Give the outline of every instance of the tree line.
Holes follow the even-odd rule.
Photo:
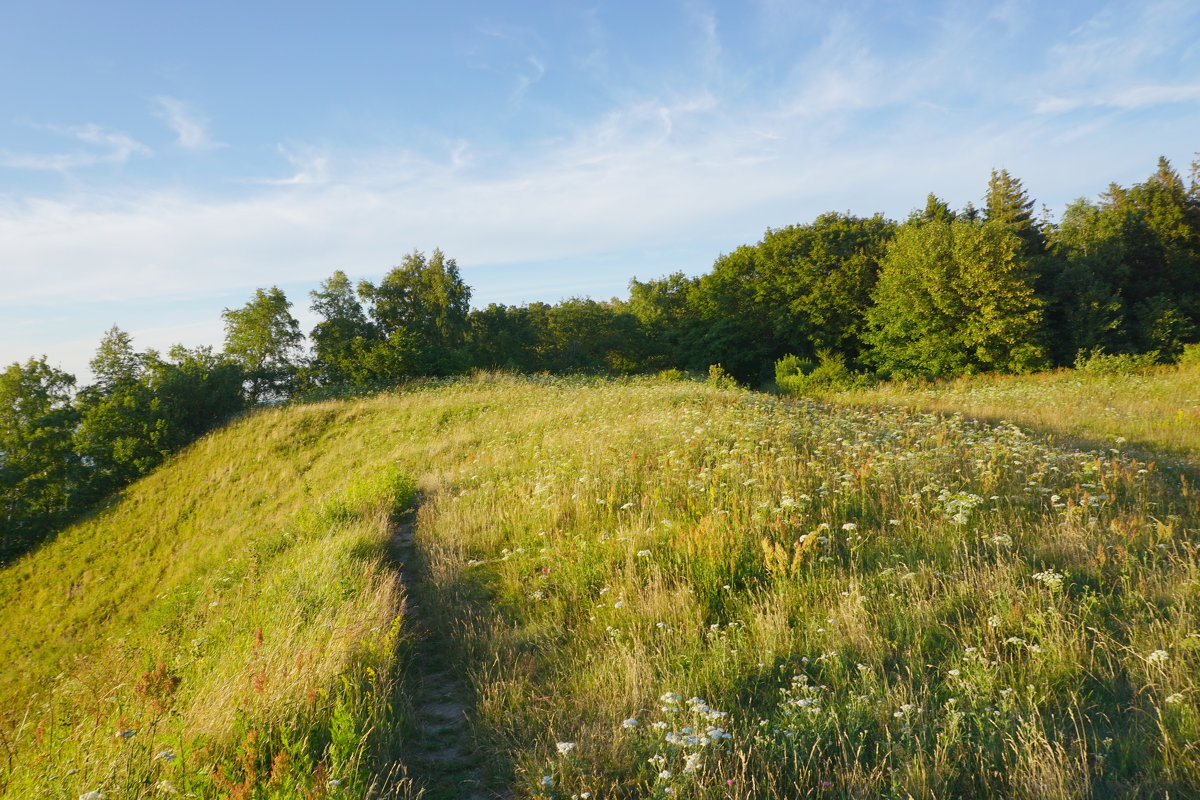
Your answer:
[[[702,371],[714,364],[744,383],[798,386],[809,380],[867,380],[882,377],[945,377],[987,371],[1021,372],[1071,364],[1092,354],[1136,353],[1167,361],[1200,336],[1200,162],[1193,163],[1187,183],[1165,158],[1151,176],[1127,189],[1113,184],[1097,199],[1072,202],[1057,221],[1036,208],[1021,182],[1005,170],[993,170],[980,206],[954,210],[933,194],[904,221],[829,212],[808,223],[767,230],[761,241],[719,256],[708,273],[690,278],[679,272],[648,281],[631,280],[628,299],[571,298],[555,304],[470,306],[471,293],[452,258],[413,251],[377,283],[352,281],[339,270],[309,294],[318,321],[306,336],[292,312],[292,303],[278,287],[257,290],[244,306],[224,311],[224,349],[174,347],[166,354],[136,350],[129,335],[115,326],[104,337],[91,364],[95,382],[77,390],[76,379],[38,358],[0,372],[0,559],[22,551],[240,410],[263,403],[393,386],[409,378],[454,375],[477,369],[624,374],[671,369]]]

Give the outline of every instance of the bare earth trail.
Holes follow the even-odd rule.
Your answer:
[[[489,790],[481,764],[484,756],[474,744],[467,716],[468,706],[462,701],[467,695],[461,679],[450,664],[452,648],[414,598],[413,588],[424,579],[416,568],[416,546],[414,540],[417,501],[395,525],[390,546],[405,590],[404,620],[416,641],[409,668],[415,731],[407,748],[408,774],[427,800],[511,800],[511,793]]]

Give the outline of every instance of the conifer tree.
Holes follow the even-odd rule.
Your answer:
[[[931,192],[927,196],[925,205],[922,210],[913,212],[909,219],[910,222],[934,222],[947,223],[955,220],[957,216],[946,202]]]
[[[985,198],[984,220],[1007,228],[1017,235],[1023,242],[1025,254],[1030,256],[1040,254],[1045,248],[1044,236],[1034,217],[1033,210],[1035,203],[1028,195],[1019,179],[1015,178],[1005,169],[992,171]]]

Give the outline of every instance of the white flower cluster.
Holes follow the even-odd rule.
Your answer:
[[[1032,574],[1033,579],[1042,583],[1048,588],[1052,590],[1057,590],[1061,588],[1064,582],[1065,575],[1052,569]]]

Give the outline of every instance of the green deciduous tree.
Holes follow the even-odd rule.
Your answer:
[[[632,372],[641,366],[645,350],[641,330],[636,317],[616,304],[583,298],[570,298],[552,306],[543,306],[534,310],[540,355],[549,370],[561,372]]]
[[[682,272],[676,272],[661,278],[641,282],[634,278],[629,282],[630,297],[625,306],[637,319],[645,339],[646,354],[645,367],[656,369],[688,363],[685,349],[686,333],[692,321],[693,311],[690,303],[699,279],[686,277]]]
[[[468,319],[470,290],[462,280],[456,262],[436,249],[428,259],[419,251],[412,252],[377,285],[364,281],[359,284],[359,296],[369,304],[369,316],[375,327],[375,347],[394,350],[391,354],[376,353],[375,357],[386,373],[379,373],[379,379],[393,379],[411,375],[447,375],[462,371],[468,364],[466,344],[470,326]]]
[[[524,306],[510,306],[492,303],[485,308],[472,311],[469,316],[471,365],[479,369],[499,369],[531,372],[546,368],[541,361],[537,347],[538,341],[538,331],[529,308]]]
[[[872,303],[872,293],[886,246],[896,227],[881,216],[863,218],[827,212],[809,224],[769,230],[757,247],[759,254],[759,279],[755,285],[757,303],[765,308],[771,320],[773,335],[780,350],[813,356],[818,351],[840,354],[849,359],[857,359],[861,353],[865,331],[865,313]]]
[[[1043,343],[1043,302],[1035,296],[1032,273],[1019,235],[1001,224],[958,221],[903,226],[888,248],[875,295],[876,303],[867,314],[871,330],[868,339],[875,346],[870,357],[882,371],[899,376],[947,376],[988,370],[1025,371],[1046,365]]]
[[[244,372],[229,356],[214,354],[210,348],[189,349],[176,345],[165,360],[155,351],[134,352],[131,337],[115,328],[105,336],[91,365],[99,380],[79,393],[76,402],[80,420],[73,437],[74,448],[89,468],[81,497],[87,502],[97,501],[149,472],[171,454],[241,410],[246,403],[243,392]],[[127,366],[115,380],[113,372],[100,373],[114,362]]]
[[[1047,321],[1054,360],[1060,364],[1072,364],[1080,352],[1091,352],[1097,349],[1110,353],[1126,352],[1131,346],[1127,322],[1127,306],[1124,292],[1129,276],[1123,233],[1125,216],[1081,199],[1069,205],[1049,238],[1050,253],[1043,263],[1043,293],[1047,301]]]
[[[64,521],[78,505],[78,492],[82,466],[72,447],[72,436],[79,417],[72,404],[74,377],[49,365],[44,357],[21,364],[13,363],[0,374],[0,558],[7,558],[34,545]]]
[[[325,386],[357,383],[363,374],[362,355],[371,348],[376,338],[376,330],[368,319],[354,288],[345,273],[339,270],[310,294],[312,301],[311,309],[322,318],[309,334],[313,349],[311,369],[314,383]]]
[[[687,303],[690,310],[681,334],[682,367],[696,371],[707,370],[709,365],[718,364],[739,380],[747,382],[769,379],[774,360],[784,354],[782,345],[775,338],[771,304],[765,302],[760,290],[763,261],[757,246],[744,246],[717,258],[711,271],[699,279],[689,290]]]
[[[245,374],[247,398],[252,402],[276,400],[291,396],[297,388],[297,381],[302,365],[302,347],[304,339],[297,321],[290,312],[291,305],[284,292],[277,287],[258,289],[246,305],[238,309],[225,309],[222,315],[225,325],[225,353],[240,365]]]

